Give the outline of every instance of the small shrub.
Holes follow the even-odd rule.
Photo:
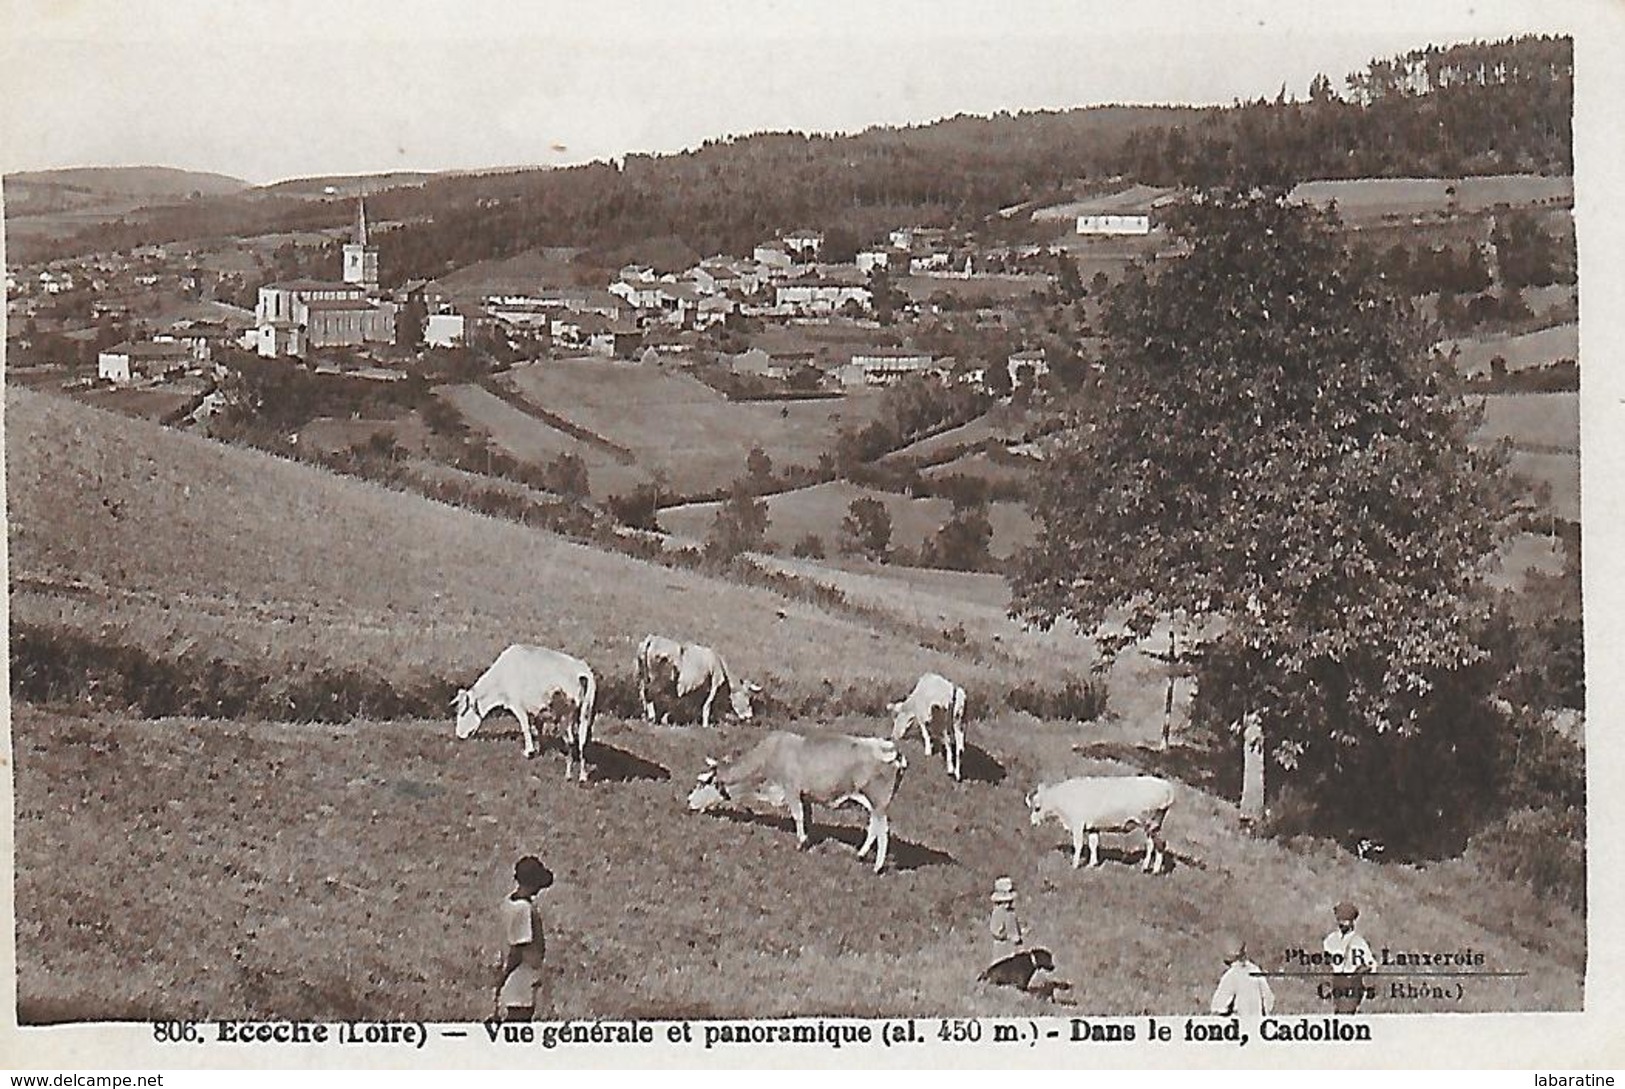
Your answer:
[[[1471,838],[1467,852],[1483,866],[1506,877],[1528,884],[1538,895],[1556,897],[1578,912],[1586,909],[1585,813],[1579,808],[1544,807],[1536,809],[1520,808],[1509,813],[1503,821],[1490,824]]]
[[[1107,700],[1104,687],[1092,681],[1070,678],[1058,689],[1045,689],[1030,683],[1025,683],[1010,690],[1005,701],[1012,709],[1028,712],[1038,718],[1086,722],[1093,721],[1105,714]]]
[[[792,555],[800,558],[823,559],[826,555],[825,547],[821,537],[816,534],[809,533],[804,536],[792,546]]]

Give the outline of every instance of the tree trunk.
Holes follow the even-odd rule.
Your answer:
[[[1256,828],[1262,823],[1265,813],[1265,756],[1263,730],[1260,719],[1254,714],[1250,714],[1245,718],[1243,781],[1240,805],[1242,823],[1250,828]]]

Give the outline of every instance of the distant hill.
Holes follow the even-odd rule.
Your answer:
[[[318,199],[326,197],[368,195],[388,188],[419,186],[437,175],[433,172],[391,172],[393,173],[358,175],[338,175],[289,179],[257,187],[259,191],[270,194]]]
[[[139,167],[90,167],[11,173],[3,177],[7,217],[117,206],[133,207],[145,203],[186,199],[193,196],[215,196],[237,193],[250,187],[244,180],[216,173],[194,172],[165,167],[147,166]]]

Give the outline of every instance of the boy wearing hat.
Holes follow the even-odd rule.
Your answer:
[[[994,940],[995,959],[999,959],[1018,951],[1023,947],[1024,939],[1022,928],[1014,907],[1017,896],[1012,879],[1007,876],[1000,876],[995,881],[991,899],[994,905],[989,920],[990,931]]]
[[[1372,970],[1375,964],[1373,953],[1366,941],[1354,928],[1360,911],[1352,902],[1345,900],[1335,905],[1333,911],[1338,927],[1326,936],[1322,947],[1330,959],[1333,973],[1330,992],[1334,1005],[1334,1012],[1341,1014],[1357,1013],[1364,994],[1364,974]]]
[[[496,1013],[503,1021],[529,1021],[534,1017],[537,990],[544,982],[542,970],[545,953],[545,937],[537,898],[541,891],[551,886],[554,879],[552,872],[535,856],[528,855],[519,859],[514,868],[515,888],[501,905],[500,919],[506,948],[499,963],[495,999]]]
[[[1237,938],[1227,938],[1221,942],[1222,955],[1227,968],[1221,977],[1210,1004],[1210,1011],[1216,1015],[1249,1018],[1260,1018],[1271,1014],[1274,1006],[1274,994],[1260,968],[1248,958],[1244,942]]]

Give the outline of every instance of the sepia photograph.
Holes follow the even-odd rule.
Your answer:
[[[937,1047],[1044,1046],[1177,1042],[1362,1045],[1432,1015],[1595,1014],[1597,933],[1588,924],[1588,702],[1581,496],[1581,340],[1594,367],[1601,340],[1580,308],[1588,159],[1576,155],[1577,8],[1441,4],[1426,17],[1184,5],[667,5],[201,4],[7,5],[0,59],[12,904],[12,1062],[48,1029],[136,1023],[146,1044],[368,1043],[631,1043],[681,1021],[699,1063],[729,1046],[799,1045],[812,1063],[885,1037]]]

